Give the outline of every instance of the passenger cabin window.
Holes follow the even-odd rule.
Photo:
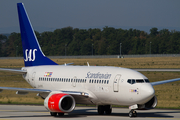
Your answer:
[[[43,77],[39,77],[39,81],[43,81],[56,82],[71,82],[82,83],[86,83],[87,80],[85,79],[80,79],[66,78],[51,78]],[[90,78],[89,83],[98,83],[98,80],[92,80],[94,79],[91,80]]]

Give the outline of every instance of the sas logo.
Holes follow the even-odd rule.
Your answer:
[[[26,59],[25,57],[24,61],[35,61],[35,56],[36,58],[35,53],[37,50],[38,49],[28,49],[30,50],[26,49],[25,51],[25,55]]]

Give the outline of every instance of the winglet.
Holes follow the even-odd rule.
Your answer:
[[[23,49],[24,60],[25,66],[31,66],[48,65],[58,65],[58,64],[46,57],[43,53],[37,39],[32,26],[27,14],[23,3],[17,3],[17,6],[19,18],[20,29],[21,33],[21,37]]]

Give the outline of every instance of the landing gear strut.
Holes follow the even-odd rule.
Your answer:
[[[137,117],[137,112],[133,110],[132,109],[129,113],[129,117]]]
[[[111,106],[109,105],[99,105],[98,108],[98,114],[103,115],[104,113],[108,115],[111,114],[112,110]]]

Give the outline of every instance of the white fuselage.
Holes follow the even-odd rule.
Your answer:
[[[84,92],[89,94],[89,101],[77,100],[76,99],[76,103],[89,104],[99,104],[105,105],[107,104],[124,105],[143,104],[150,100],[154,95],[154,90],[151,84],[146,82],[140,83],[131,84],[127,82],[129,79],[138,80],[142,80],[147,79],[145,76],[138,72],[130,69],[116,67],[96,66],[71,66],[50,65],[46,66],[30,67],[25,67],[21,69],[28,71],[27,72],[26,76],[24,76],[25,80],[33,87],[39,89],[46,89],[60,91],[75,91]]]

